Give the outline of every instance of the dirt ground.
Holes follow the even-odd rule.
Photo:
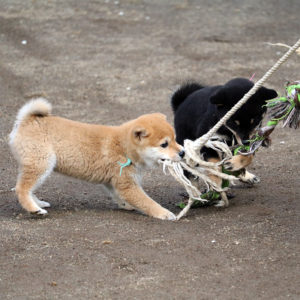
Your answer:
[[[165,113],[171,123],[173,118],[169,103],[169,97],[177,86],[185,80],[193,78],[207,84],[219,84],[237,76],[260,78],[287,49],[267,44],[280,42],[291,45],[299,39],[299,4],[297,0],[276,1],[242,0],[215,1],[109,0],[98,1],[2,0],[0,4],[0,147],[0,299],[270,299],[300,299],[300,206],[299,167],[300,131],[279,128],[272,134],[273,142],[272,147],[258,151],[251,170],[261,178],[261,183],[252,188],[242,185],[233,189],[235,196],[227,210],[208,207],[191,210],[187,217],[178,222],[161,221],[133,212],[120,211],[104,192],[103,187],[55,174],[38,190],[38,197],[53,204],[46,218],[33,218],[21,209],[11,188],[16,184],[17,167],[7,145],[7,136],[12,128],[17,110],[32,95],[41,94],[47,97],[53,105],[54,113],[79,121],[109,124],[119,124],[142,114],[157,111]],[[145,178],[145,189],[154,199],[175,213],[180,211],[174,204],[182,200],[179,194],[185,190],[170,176],[165,176],[159,167]],[[299,80],[300,56],[293,55],[265,84],[283,94],[286,80]]]

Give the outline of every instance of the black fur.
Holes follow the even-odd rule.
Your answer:
[[[180,88],[173,94],[172,99],[172,106],[174,113],[180,105],[188,96],[194,92],[203,88],[205,87],[195,82],[188,82]]]
[[[171,102],[174,113],[174,122],[177,142],[182,145],[185,139],[195,140],[209,131],[244,95],[252,88],[253,84],[250,80],[243,78],[235,78],[226,83],[225,85],[211,86],[204,87],[195,82],[184,85],[177,90],[172,97]],[[276,91],[262,87],[227,121],[226,125],[233,131],[244,141],[249,139],[253,131],[261,122],[265,112],[266,112],[265,101],[277,97]],[[227,127],[223,126],[218,130],[217,134],[224,136],[229,145],[234,139],[234,135]],[[205,158],[213,157],[217,157],[215,152],[204,148]]]

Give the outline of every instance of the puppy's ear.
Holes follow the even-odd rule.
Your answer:
[[[145,128],[141,127],[135,127],[132,131],[132,136],[135,141],[138,142],[142,141],[142,139],[146,138],[150,135],[149,134]]]
[[[278,96],[277,92],[275,90],[266,88],[265,87],[261,87],[259,90],[259,93],[261,97],[265,100],[269,100],[274,98]]]

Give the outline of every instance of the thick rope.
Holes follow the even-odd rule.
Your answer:
[[[178,220],[187,213],[195,199],[205,202],[206,200],[201,198],[200,193],[196,187],[184,176],[183,169],[185,169],[202,179],[206,184],[214,189],[218,190],[218,188],[214,183],[210,178],[209,175],[215,175],[232,182],[238,179],[233,176],[224,174],[220,170],[220,164],[225,160],[231,157],[231,152],[228,146],[224,143],[216,142],[210,140],[216,133],[219,129],[222,126],[229,120],[231,116],[235,114],[264,83],[291,55],[294,52],[300,47],[300,38],[265,74],[261,79],[257,81],[253,87],[244,95],[242,99],[233,106],[231,110],[226,113],[223,118],[219,120],[215,126],[204,135],[194,141],[188,140],[184,140],[185,158],[186,163],[182,162],[176,163],[172,163],[165,161],[163,162],[164,168],[167,166],[172,176],[178,181],[184,185],[189,195],[189,200],[187,206],[180,212],[176,218]],[[208,147],[212,147],[226,155],[221,163],[215,163],[207,162],[201,159],[199,154],[201,148],[205,145]],[[226,189],[219,189],[222,194]]]

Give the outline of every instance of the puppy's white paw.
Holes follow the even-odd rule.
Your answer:
[[[164,211],[158,216],[156,217],[163,220],[167,220],[174,221],[176,220],[176,216],[173,213],[166,209],[164,209]]]
[[[216,207],[226,207],[225,201],[224,200],[220,200],[220,201],[213,205]]]
[[[260,181],[260,177],[256,176],[251,180],[252,185],[253,184],[258,184]]]
[[[258,184],[260,182],[260,178],[254,174],[250,173],[251,172],[246,171],[244,175],[239,176],[240,180],[245,183],[252,184],[250,185]]]
[[[36,211],[29,212],[33,215],[38,215],[42,216],[47,214],[48,213],[47,210],[43,209],[44,208],[40,208]]]
[[[42,208],[39,208],[41,209],[37,211],[36,214],[39,215],[46,215],[48,213],[47,210],[46,210]]]
[[[34,201],[40,208],[49,207],[51,206],[50,203],[49,203],[45,201],[40,200],[34,195],[32,195]]]
[[[38,206],[42,208],[49,207],[51,206],[50,203],[49,203],[45,201],[44,201],[39,200],[35,202],[39,205]]]
[[[227,207],[229,206],[229,202],[227,197],[226,192],[221,192],[221,200],[213,206],[218,207]]]

